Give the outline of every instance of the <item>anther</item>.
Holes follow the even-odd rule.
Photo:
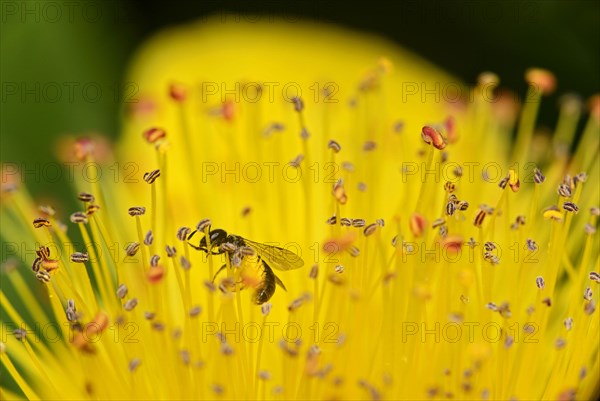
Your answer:
[[[87,253],[80,252],[76,252],[70,255],[70,260],[75,263],[83,263],[88,261],[89,259],[89,257]]]
[[[55,215],[55,210],[52,206],[48,205],[41,205],[37,208],[40,212],[48,217],[51,217]]]
[[[365,226],[366,225],[366,221],[364,219],[360,219],[360,218],[358,219],[353,219],[352,222],[352,226],[357,228],[361,228]]]
[[[563,349],[566,344],[566,340],[562,338],[558,338],[555,342],[555,345],[557,349]]]
[[[584,312],[588,315],[589,315],[593,314],[596,308],[594,299],[584,304]]]
[[[334,215],[332,216],[326,220],[326,224],[331,225],[335,225],[337,222],[337,216]]]
[[[159,259],[160,261],[160,256],[155,254],[156,255],[152,255],[150,259],[150,266],[153,267],[157,267],[158,265]]]
[[[191,231],[191,229],[187,227],[182,227],[177,230],[177,234],[176,235],[177,239],[181,241],[185,241],[189,235]]]
[[[32,265],[32,268],[33,272],[37,273],[40,270],[42,259],[43,258],[37,257],[34,261]]]
[[[301,98],[299,97],[294,97],[292,100],[292,101],[294,105],[294,110],[297,112],[301,112],[304,108],[304,104]]]
[[[350,246],[349,250],[348,248],[348,253],[353,257],[357,257],[360,255],[360,251],[358,247],[354,246]]]
[[[176,254],[176,248],[168,245],[166,247],[166,252],[168,257],[170,258],[175,256]]]
[[[47,272],[51,272],[59,268],[59,262],[58,260],[48,259],[43,259],[41,263],[41,267]]]
[[[148,230],[144,238],[144,244],[148,246],[152,245],[154,237],[153,236],[152,230]]]
[[[72,223],[81,224],[81,223],[86,224],[88,223],[88,219],[86,214],[82,212],[75,212],[70,216],[70,220]]]
[[[578,206],[575,203],[571,202],[564,202],[563,207],[564,210],[577,214],[579,210]]]
[[[138,299],[136,298],[132,298],[128,300],[127,300],[123,306],[124,310],[129,312],[130,311],[131,311],[136,307],[138,303]]]
[[[589,273],[589,279],[597,283],[600,283],[600,273],[593,271]]]
[[[510,170],[509,171],[509,177],[508,184],[513,192],[518,192],[520,188],[520,181],[518,177],[518,173],[516,170],[512,169]]]
[[[193,306],[189,311],[189,315],[190,317],[194,317],[198,316],[201,312],[201,310],[202,310],[200,306]]]
[[[590,213],[591,215],[596,217],[600,216],[600,208],[598,207],[594,207],[590,208]]]
[[[261,312],[263,316],[268,316],[270,313],[272,308],[272,304],[269,302],[265,302],[261,307]]]
[[[569,317],[565,319],[563,323],[567,331],[570,331],[572,329],[573,325],[573,318],[571,317]]]
[[[91,204],[87,206],[86,210],[86,214],[89,216],[93,215],[96,212],[100,209],[100,206],[95,204]]]
[[[534,174],[533,178],[535,183],[538,184],[540,184],[544,182],[545,181],[545,177],[542,173],[538,168],[535,168],[534,170]]]
[[[490,302],[488,303],[487,303],[486,307],[491,310],[493,311],[497,311],[498,309],[495,303],[491,302]]]
[[[549,94],[553,92],[556,86],[556,79],[554,75],[549,71],[544,69],[536,68],[531,68],[526,71],[525,80],[531,85],[538,89],[544,94]]]
[[[163,129],[157,128],[150,128],[150,129],[144,132],[143,135],[147,142],[151,143],[155,143],[161,139],[165,138],[166,137],[166,133]]]
[[[288,163],[293,167],[298,168],[299,168],[301,163],[304,159],[304,155],[300,154],[293,159]]]
[[[144,174],[143,178],[145,182],[149,184],[153,184],[155,181],[160,175],[160,170],[156,169],[149,172],[144,173]]]
[[[444,225],[443,225],[439,227],[439,233],[440,237],[445,239],[448,234],[448,227]]]
[[[309,278],[314,279],[316,279],[318,276],[318,271],[319,269],[317,264],[316,264],[312,266],[309,273]]]
[[[562,183],[564,184],[560,184],[557,191],[560,196],[566,198],[570,198],[572,195],[572,191],[570,186],[566,184]]]
[[[584,294],[583,297],[586,301],[590,301],[591,300],[593,295],[592,291],[590,287],[588,287],[584,290]]]
[[[544,210],[543,215],[544,219],[548,220],[561,221],[563,220],[563,215],[556,206],[552,206]]]
[[[427,227],[427,222],[425,218],[425,217],[418,213],[413,213],[410,219],[409,225],[411,231],[415,237],[419,237],[423,235],[426,225]]]
[[[33,220],[33,224],[34,228],[48,227],[51,225],[49,220],[45,218],[37,218]]]
[[[542,276],[537,276],[535,280],[536,282],[536,286],[540,289],[544,289],[545,285],[545,282]]]
[[[548,307],[550,307],[552,305],[552,301],[551,298],[547,297],[543,299],[542,302],[544,304]]]
[[[434,128],[430,126],[425,126],[422,128],[421,137],[425,143],[433,145],[436,149],[441,150],[445,148],[446,142],[441,133]]]
[[[536,243],[533,239],[528,239],[527,238],[526,243],[528,250],[532,251],[532,252],[537,250],[538,248],[537,244]]]
[[[363,145],[363,150],[368,152],[371,151],[375,150],[377,145],[376,146],[376,142],[372,141],[366,141]]]
[[[347,200],[347,196],[345,192],[344,186],[342,180],[340,179],[334,184],[333,191],[333,195],[338,202],[342,205],[346,204]]]
[[[144,314],[145,319],[148,320],[153,320],[155,317],[155,313],[150,311],[145,311]]]
[[[137,206],[136,207],[132,207],[128,209],[128,214],[131,216],[139,216],[144,215],[146,210],[145,207]]]
[[[507,176],[506,176],[499,181],[498,185],[501,189],[505,189],[509,181],[509,177]]]
[[[367,189],[367,184],[363,182],[359,182],[357,185],[357,189],[362,192],[365,192]]]
[[[330,140],[328,143],[328,147],[330,150],[331,148],[334,153],[338,153],[341,151],[341,147],[339,143],[338,142],[334,140]]]
[[[448,202],[446,206],[446,214],[449,216],[453,216],[455,212],[456,208],[455,204],[452,202]]]
[[[191,264],[189,260],[184,256],[181,256],[180,261],[182,269],[187,270],[188,270],[191,268]]]
[[[173,83],[169,85],[169,94],[170,98],[176,102],[180,103],[185,101],[187,97],[187,91],[186,87],[181,84],[177,83]]]
[[[344,270],[345,270],[343,265],[336,265],[334,269],[336,273],[340,274],[344,272]]]
[[[95,201],[95,197],[92,194],[84,192],[82,192],[78,194],[78,199],[83,202],[93,203]]]
[[[40,271],[36,272],[36,277],[40,282],[47,283],[49,282],[51,278],[50,274],[46,271],[42,270],[38,270]]]
[[[482,224],[485,218],[486,214],[485,210],[480,209],[476,215],[474,219],[474,225],[477,227],[481,227]]]
[[[126,285],[124,284],[120,284],[117,289],[116,294],[119,299],[124,299],[128,292],[128,289]]]
[[[352,226],[353,220],[349,218],[341,218],[340,220],[340,224],[343,226]]]
[[[19,328],[14,330],[13,329],[13,334],[17,340],[22,341],[25,339],[27,334],[25,329]]]
[[[133,358],[129,363],[128,368],[131,373],[135,372],[141,363],[141,360],[138,358]]]
[[[127,245],[125,249],[127,256],[133,257],[131,256],[133,256],[138,252],[140,245],[138,242],[132,242]]]
[[[206,228],[211,226],[212,224],[212,223],[211,219],[207,218],[200,220],[196,227],[198,231],[203,232],[204,232]]]
[[[444,185],[444,190],[448,193],[450,194],[454,192],[456,187],[454,183],[450,181],[446,181]]]
[[[437,218],[439,219],[435,219],[432,223],[432,228],[436,228],[441,226],[445,224],[446,223],[444,218]]]
[[[593,235],[596,231],[596,228],[592,225],[590,223],[586,223],[584,227],[584,232],[589,235]]]
[[[484,243],[484,249],[489,252],[490,252],[496,249],[496,247],[493,242],[489,242],[489,241]]]

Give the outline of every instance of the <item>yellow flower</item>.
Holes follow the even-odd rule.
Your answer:
[[[553,136],[536,130],[536,115],[543,95],[556,89],[553,75],[535,68],[525,74],[531,84],[520,108],[517,98],[497,89],[499,77],[485,72],[472,88],[387,42],[332,27],[266,20],[259,23],[243,22],[236,15],[224,17],[164,31],[152,39],[135,58],[129,78],[135,91],[125,115],[123,137],[113,153],[104,143],[80,138],[75,144],[74,183],[83,208],[71,214],[67,227],[58,219],[69,215],[33,203],[13,165],[2,166],[2,235],[7,241],[7,253],[21,258],[5,261],[1,295],[2,315],[1,361],[4,368],[2,398],[57,399],[381,399],[467,398],[482,399],[590,399],[596,391],[600,370],[597,301],[599,250],[597,239],[599,98],[590,101],[590,115],[579,141],[574,140],[583,105],[575,96],[564,97]]]

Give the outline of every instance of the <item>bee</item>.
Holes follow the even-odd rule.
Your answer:
[[[296,254],[280,247],[264,244],[249,240],[238,235],[229,234],[223,229],[212,230],[209,226],[208,240],[205,235],[196,246],[189,242],[198,230],[193,231],[187,238],[188,244],[197,250],[213,255],[227,253],[232,266],[239,267],[244,258],[252,256],[262,267],[262,276],[261,281],[255,290],[253,301],[258,305],[265,303],[273,296],[277,285],[287,292],[286,287],[278,276],[274,273],[272,268],[283,271],[298,269],[304,265],[304,261]],[[224,264],[216,273],[213,278],[213,283],[216,278],[228,265]]]

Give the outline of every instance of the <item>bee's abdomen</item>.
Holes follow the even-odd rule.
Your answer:
[[[254,297],[254,301],[258,306],[268,301],[273,295],[275,291],[276,285],[275,276],[273,272],[269,266],[263,260],[262,263],[264,267],[263,274],[262,273],[263,278],[262,281],[258,287],[256,287]]]

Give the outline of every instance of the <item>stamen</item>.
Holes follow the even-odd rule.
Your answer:
[[[336,273],[340,274],[344,272],[344,270],[345,270],[343,265],[336,265],[334,269]]]
[[[48,205],[42,205],[38,208],[41,213],[49,217],[51,217],[55,215],[55,210],[52,206]]]
[[[341,146],[338,142],[334,140],[330,140],[328,143],[328,148],[333,150],[332,151],[335,153],[339,153],[341,150]]]
[[[140,365],[141,364],[141,360],[138,358],[133,358],[129,363],[128,368],[131,373],[135,372]]]
[[[426,225],[427,227],[427,222],[424,216],[418,213],[413,213],[410,219],[410,229],[414,236],[417,238],[423,235]]]
[[[137,253],[140,247],[140,243],[138,242],[132,242],[127,245],[125,249],[127,256],[132,257]]]
[[[526,243],[528,250],[532,251],[532,252],[537,250],[538,248],[538,247],[535,241],[531,239],[527,239],[526,242]]]
[[[421,136],[424,142],[428,144],[433,145],[436,149],[441,150],[445,148],[446,142],[441,133],[434,128],[430,126],[424,126],[422,129]]]
[[[481,227],[482,224],[485,218],[486,214],[485,210],[480,209],[476,215],[474,219],[474,225],[477,227]]]
[[[206,218],[204,219],[203,219],[198,223],[196,227],[198,231],[203,232],[204,232],[206,228],[211,226],[212,224],[212,223],[211,219],[207,218]]]
[[[166,247],[166,252],[168,257],[170,258],[175,256],[176,254],[176,248],[168,245]]]
[[[48,227],[51,226],[50,222],[48,219],[44,218],[37,218],[33,220],[33,224],[34,228]]]
[[[584,304],[584,312],[588,315],[592,315],[595,311],[596,308],[594,299]]]
[[[195,306],[190,309],[189,314],[190,317],[195,317],[199,315],[201,313],[202,309],[200,306]]]
[[[128,300],[127,300],[123,306],[124,310],[129,312],[133,310],[137,305],[138,303],[138,299],[136,298],[132,298]]]
[[[446,181],[444,185],[444,190],[449,194],[453,193],[455,191],[456,187],[454,183],[449,181]]]
[[[313,280],[317,278],[318,277],[318,273],[319,269],[317,264],[316,264],[312,266],[309,273],[309,278],[313,279]]]
[[[367,152],[375,150],[377,145],[376,146],[376,142],[372,141],[366,141],[363,146],[363,150]]]
[[[446,223],[444,218],[437,218],[439,219],[435,219],[432,223],[432,228],[436,228],[441,226],[445,224]]]
[[[51,280],[51,276],[50,275],[47,271],[41,270],[37,272],[36,273],[36,277],[39,281],[43,283],[47,283]]]
[[[293,159],[288,163],[293,167],[298,168],[299,168],[301,163],[304,159],[304,155],[300,154]]]
[[[153,236],[152,230],[148,230],[144,238],[144,244],[148,246],[151,246],[153,242],[154,237]]]
[[[87,253],[80,252],[76,252],[72,254],[71,254],[70,258],[72,262],[77,263],[83,263],[88,261],[89,259],[89,257]]]
[[[570,185],[564,184],[560,184],[557,191],[560,196],[566,198],[570,198],[572,195],[572,191]]]
[[[596,228],[592,225],[590,223],[586,223],[584,227],[584,232],[589,235],[593,235],[596,231]]]
[[[160,177],[160,170],[156,169],[149,172],[144,173],[144,174],[143,178],[145,182],[149,184],[153,184],[158,177]]]
[[[540,170],[541,169],[535,168],[534,171],[534,181],[536,184],[540,184],[544,182],[545,181],[545,177]]]
[[[536,280],[536,286],[540,289],[544,289],[545,285],[545,282],[542,276],[537,276],[535,282]]]
[[[180,261],[182,269],[187,270],[189,270],[191,267],[191,263],[185,256],[181,256]]]
[[[349,218],[341,218],[340,220],[340,224],[343,226],[352,226],[353,220]]]
[[[449,216],[453,216],[456,209],[456,207],[454,203],[452,202],[448,202],[446,206],[446,214]]]
[[[124,299],[128,292],[128,289],[126,285],[124,284],[120,284],[117,289],[116,294],[119,299]]]
[[[573,213],[577,214],[579,210],[578,206],[575,203],[571,202],[564,202],[563,205],[563,209],[564,209],[569,212],[573,212]]]
[[[326,224],[330,225],[334,225],[337,224],[337,216],[334,215],[332,216],[326,220]]]
[[[572,329],[573,325],[573,318],[571,317],[569,317],[565,319],[563,323],[567,331],[570,331]]]
[[[352,222],[352,226],[357,228],[361,228],[365,226],[366,225],[366,221],[363,219],[353,219]]]
[[[144,215],[146,210],[145,207],[138,206],[136,207],[132,207],[128,209],[128,214],[131,216],[139,216]]]
[[[263,316],[268,316],[270,313],[272,308],[272,304],[269,302],[265,302],[261,307],[261,312]]]
[[[182,227],[178,229],[177,232],[176,236],[178,240],[182,241],[186,241],[186,240],[191,232],[191,229],[187,227]]]
[[[600,273],[593,271],[589,273],[589,279],[597,283],[600,283]]]
[[[587,287],[584,291],[583,298],[587,301],[593,300],[592,299],[593,294],[590,287]]]
[[[166,137],[166,133],[163,129],[157,128],[150,128],[150,129],[144,132],[143,135],[147,142],[153,144],[162,139]]]
[[[86,214],[82,212],[75,212],[70,216],[70,220],[72,223],[79,224],[86,224],[88,223],[88,219]]]
[[[155,267],[158,266],[158,263],[160,259],[160,256],[158,255],[152,255],[150,259],[150,265],[151,267]]]
[[[91,204],[87,206],[86,210],[86,214],[89,216],[93,215],[96,212],[100,209],[100,206],[95,204]]]
[[[83,202],[92,203],[95,201],[95,197],[92,194],[84,192],[82,192],[78,194],[78,199]]]
[[[144,315],[145,319],[148,320],[153,320],[155,318],[155,314],[154,312],[146,311],[145,310]]]

